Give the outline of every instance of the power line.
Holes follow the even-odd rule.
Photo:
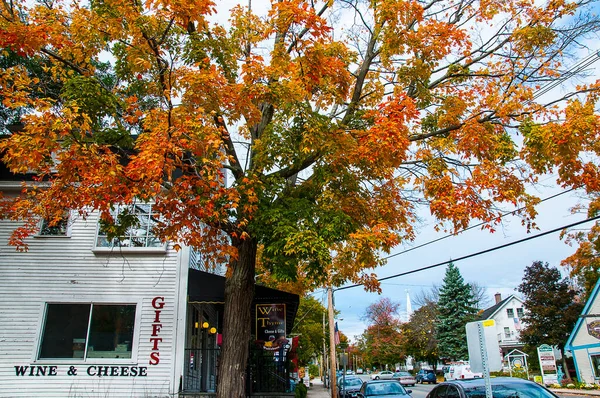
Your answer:
[[[381,259],[386,260],[400,255],[440,241],[467,231],[481,226],[486,224],[489,222],[482,222],[466,228],[456,233],[449,234],[424,243],[402,251],[398,253],[393,254]],[[540,203],[553,199],[561,195],[565,194],[574,190],[574,187],[565,191],[563,191],[540,200]],[[526,207],[521,207],[511,211],[503,214],[498,218],[503,218],[509,215],[512,215],[524,209]]]
[[[513,245],[534,239],[569,228],[585,223],[599,219],[600,219],[600,216],[596,216],[573,223],[531,236],[501,245],[497,246],[481,251],[473,253],[454,259],[442,262],[424,267],[409,271],[381,278],[376,278],[379,282],[390,279],[415,273],[434,268],[445,265],[451,262],[455,262],[478,256],[484,254],[508,247]],[[345,286],[335,289],[335,291],[343,290],[361,286],[363,284],[355,284],[353,285]]]

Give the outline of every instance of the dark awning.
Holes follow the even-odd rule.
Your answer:
[[[224,304],[225,282],[226,278],[221,276],[193,269],[189,269],[188,278],[188,303],[194,303],[217,304]],[[286,327],[287,333],[291,333],[299,304],[299,296],[295,294],[286,292],[260,285],[256,285],[254,297],[252,304],[252,319],[255,319],[256,304],[286,304]]]

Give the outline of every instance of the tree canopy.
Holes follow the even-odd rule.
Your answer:
[[[157,222],[155,233],[162,240],[199,248],[208,263],[229,263],[219,393],[221,397],[242,396],[245,348],[250,322],[248,314],[257,258],[272,277],[284,281],[305,280],[303,286],[338,285],[348,280],[378,287],[369,269],[384,263],[381,256],[415,235],[416,209],[424,203],[441,227],[457,232],[474,219],[498,223],[502,205],[522,206],[523,223],[531,227],[538,199],[526,192],[526,185],[557,164],[562,185],[597,187],[597,165],[577,157],[583,151],[597,154],[596,84],[582,85],[546,103],[536,95],[545,83],[571,76],[569,56],[586,47],[580,43],[599,28],[588,1],[538,3],[532,0],[450,1],[274,0],[263,12],[239,5],[228,11],[211,0],[126,2],[111,0],[80,2],[15,0],[0,5],[0,42],[2,103],[11,119],[17,114],[25,127],[0,142],[2,160],[14,173],[36,173],[41,184],[26,187],[21,196],[0,202],[0,216],[20,221],[10,243],[24,249],[40,217],[57,222],[65,208],[78,210],[82,216],[98,210],[109,239],[133,224],[133,217],[116,217],[111,210],[115,203],[153,200]]]
[[[406,323],[402,324],[402,343],[407,355],[411,356],[417,361],[423,361],[432,364],[437,364],[439,359],[438,348],[438,344],[436,336],[436,326],[438,323],[438,314],[437,303],[433,302],[428,302],[420,307],[411,315],[410,320]]]
[[[294,326],[291,332],[294,335],[299,335],[299,348],[297,349],[298,361],[298,366],[307,366],[312,359],[320,356],[323,350],[323,342],[326,337],[324,331],[324,317],[326,310],[318,300],[311,296],[307,296],[301,297],[297,317]]]
[[[546,344],[558,347],[562,350],[583,308],[583,304],[577,297],[579,292],[573,286],[569,279],[563,278],[559,270],[539,261],[535,261],[525,269],[522,282],[517,289],[524,297],[524,306],[526,310],[522,319],[526,327],[520,332],[520,340],[531,347],[536,347],[542,344]]]
[[[373,366],[380,368],[386,365],[394,365],[405,359],[406,355],[402,341],[401,322],[398,315],[399,303],[394,302],[387,298],[381,298],[366,309],[363,319],[367,322],[367,328],[359,339],[359,345],[364,357],[365,361]]]

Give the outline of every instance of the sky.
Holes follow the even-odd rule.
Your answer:
[[[475,228],[455,236],[390,258],[386,265],[372,271],[381,278],[454,259],[473,253],[499,246],[585,219],[585,214],[571,214],[570,208],[578,202],[577,193],[570,192],[540,204],[537,208],[539,214],[536,220],[539,229],[528,233],[517,217],[506,217],[494,233]],[[576,250],[559,239],[560,231],[539,238],[461,261],[454,261],[466,282],[475,282],[486,290],[490,306],[494,303],[494,293],[500,293],[503,299],[511,294],[518,294],[516,288],[521,283],[525,268],[535,261],[546,262],[567,274],[560,262]],[[388,280],[381,284],[382,294],[365,292],[362,286],[335,292],[335,308],[339,313],[337,320],[339,329],[352,340],[363,332],[366,326],[363,317],[368,306],[385,296],[400,304],[400,316],[406,318],[407,292],[414,299],[422,290],[430,290],[433,285],[441,286],[446,266],[436,268]],[[419,229],[415,240],[410,245],[396,248],[391,255],[447,235],[446,233],[434,231],[431,218],[426,207],[420,215],[427,221]],[[264,16],[271,2],[263,0],[222,0],[217,3],[220,13],[239,4],[246,6],[250,3],[255,12]],[[530,192],[542,199],[564,191],[553,184],[554,179],[547,176],[541,179],[543,186],[532,188]],[[576,56],[581,60],[598,48],[598,42],[594,42]],[[550,101],[557,92],[566,90],[562,86],[540,98],[540,102]],[[319,290],[311,294],[326,304],[326,291]],[[224,14],[213,16],[221,23],[226,23],[222,18]],[[413,299],[412,306],[413,311],[418,307]],[[590,227],[590,222],[580,227]]]
[[[539,229],[528,234],[518,218],[510,216],[504,218],[503,223],[494,233],[475,228],[465,232],[393,257],[388,260],[387,264],[374,270],[378,277],[385,277],[454,259],[515,241],[585,219],[585,214],[571,214],[570,208],[580,200],[576,192],[569,192],[540,204],[537,208],[539,214],[536,220]],[[512,294],[520,294],[515,290],[521,282],[525,268],[535,261],[543,261],[562,270],[566,276],[566,271],[559,263],[577,249],[568,245],[560,239],[560,231],[502,249],[460,261],[454,261],[466,282],[474,282],[486,289],[490,307],[494,302],[494,293],[500,293],[503,299]],[[428,291],[432,285],[442,285],[446,265],[439,267],[387,280],[381,283],[382,294],[365,292],[362,286],[334,292],[335,311],[339,311],[338,328],[352,340],[366,328],[363,317],[368,306],[382,298],[387,297],[400,304],[400,317],[406,317],[407,291],[410,295],[413,311],[418,308],[413,299],[423,290]],[[414,242],[410,246],[400,247],[390,254],[398,253],[413,246],[417,246],[447,235],[446,233],[436,233],[433,228],[433,223],[430,221],[421,227]],[[558,187],[545,187],[544,189],[533,191],[542,199],[564,191]],[[324,293],[317,291],[312,295],[321,300],[325,299]],[[585,223],[582,227],[592,225]]]

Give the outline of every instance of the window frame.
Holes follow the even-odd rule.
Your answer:
[[[163,243],[157,246],[113,246],[115,245],[107,246],[98,246],[98,240],[101,236],[99,217],[98,219],[92,252],[96,254],[107,254],[112,253],[115,251],[124,251],[132,253],[163,254],[167,252],[168,242]],[[136,202],[128,204],[114,204],[117,208],[114,215],[118,215],[120,207],[125,207],[129,208],[136,205]],[[139,204],[150,205],[150,216],[152,213],[152,209],[155,204],[154,202],[142,202]],[[146,236],[149,232],[149,229],[146,229]],[[150,224],[148,224],[148,228],[150,228]]]
[[[511,331],[510,327],[506,327],[502,328],[504,329],[504,337],[506,338],[510,338],[511,336]]]
[[[513,317],[514,319],[514,312],[515,314],[514,308],[507,308],[506,311],[507,317],[512,319]]]
[[[38,223],[38,232],[33,236],[36,238],[40,238],[44,239],[48,238],[52,239],[61,238],[71,238],[71,230],[73,219],[72,212],[69,210],[65,210],[66,226],[65,233],[59,235],[45,234],[41,233],[46,219],[42,218]]]
[[[520,307],[516,308],[516,310],[517,318],[521,319],[524,315],[524,309],[523,307]]]
[[[142,300],[133,300],[130,298],[126,298],[111,300],[90,299],[85,300],[63,301],[46,301],[41,303],[38,331],[35,340],[35,349],[32,354],[31,363],[38,364],[60,364],[88,365],[103,364],[134,365],[138,363],[138,354],[141,332],[142,308]],[[45,330],[48,305],[52,304],[69,305],[83,304],[92,306],[93,304],[100,305],[134,305],[135,307],[131,354],[131,358],[40,358],[42,347],[43,338]],[[89,341],[90,323],[92,313],[90,310],[90,317],[88,321],[88,328],[86,338],[86,347]]]

